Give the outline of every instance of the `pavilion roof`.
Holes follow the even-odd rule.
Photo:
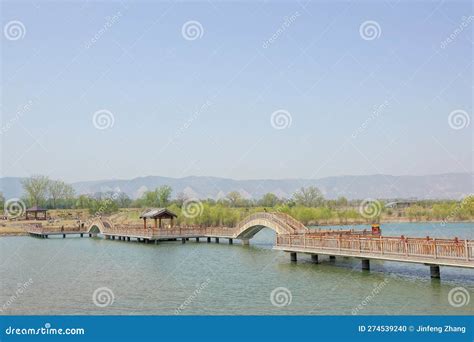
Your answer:
[[[47,209],[37,206],[34,206],[25,210],[28,212],[42,212],[47,211]]]
[[[159,218],[165,218],[176,217],[178,216],[166,208],[151,208],[153,209],[148,209],[143,212],[140,217],[141,218],[154,218],[152,219]]]

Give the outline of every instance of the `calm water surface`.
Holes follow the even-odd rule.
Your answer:
[[[28,237],[0,237],[0,314],[207,314],[300,314],[304,315],[367,314],[472,314],[474,310],[474,270],[441,267],[442,280],[430,280],[428,266],[403,263],[371,261],[371,272],[360,271],[360,260],[338,257],[335,263],[320,255],[321,265],[312,264],[309,256],[299,255],[298,264],[291,264],[287,253],[271,250],[275,237],[273,231],[264,229],[251,242],[251,246],[241,246],[237,241],[231,246],[222,238],[220,244],[191,241],[184,245],[179,242],[163,242],[157,245],[147,245],[135,242],[109,241],[99,238],[60,238],[40,239]],[[474,239],[474,224],[448,224],[444,227],[438,224],[383,224],[383,235],[429,236],[452,236]],[[449,290],[461,286],[470,294],[470,301],[462,307],[452,307],[448,301]],[[94,290],[106,287],[113,293],[113,302],[104,308],[95,305],[93,299]],[[288,305],[281,307],[273,305],[270,299],[272,291],[280,286],[291,292],[291,303],[288,293],[281,297]],[[31,279],[31,284],[21,286]]]

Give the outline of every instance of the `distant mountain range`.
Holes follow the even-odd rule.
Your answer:
[[[331,199],[343,196],[349,199],[377,198],[384,199],[409,199],[459,199],[473,192],[473,173],[450,173],[436,175],[414,176],[371,175],[363,176],[339,176],[316,179],[289,179],[273,180],[269,179],[255,180],[237,180],[224,178],[193,176],[181,178],[174,178],[155,176],[140,177],[128,180],[106,180],[77,182],[72,184],[77,194],[93,194],[98,192],[117,191],[122,191],[132,198],[136,198],[148,190],[152,190],[162,185],[168,185],[172,187],[174,196],[181,192],[190,197],[220,199],[231,191],[239,191],[244,198],[259,198],[266,193],[271,192],[282,198],[290,198],[295,191],[301,187],[316,186],[322,191],[326,198]],[[16,177],[2,177],[0,181],[0,190],[6,198],[20,197],[24,194],[21,183],[22,178]]]

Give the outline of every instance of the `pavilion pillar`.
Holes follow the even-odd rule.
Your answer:
[[[147,228],[146,223],[146,218],[144,218],[144,229],[146,229]]]
[[[159,227],[161,230],[162,226],[162,221],[160,216],[159,221]]]
[[[174,220],[173,222],[173,216],[171,216],[170,225],[171,229],[173,227],[174,223],[173,224]]]
[[[156,230],[157,226],[157,220],[155,217],[154,222],[154,227]],[[160,228],[161,226],[161,219],[160,221]]]

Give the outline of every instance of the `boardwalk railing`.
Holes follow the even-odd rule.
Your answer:
[[[319,251],[328,253],[333,252],[344,252],[345,254],[367,256],[396,256],[408,259],[409,258],[444,259],[468,261],[474,260],[474,241],[453,239],[400,238],[394,237],[375,237],[353,236],[337,236],[333,235],[308,236],[302,235],[277,235],[276,247],[298,248],[312,252]]]

